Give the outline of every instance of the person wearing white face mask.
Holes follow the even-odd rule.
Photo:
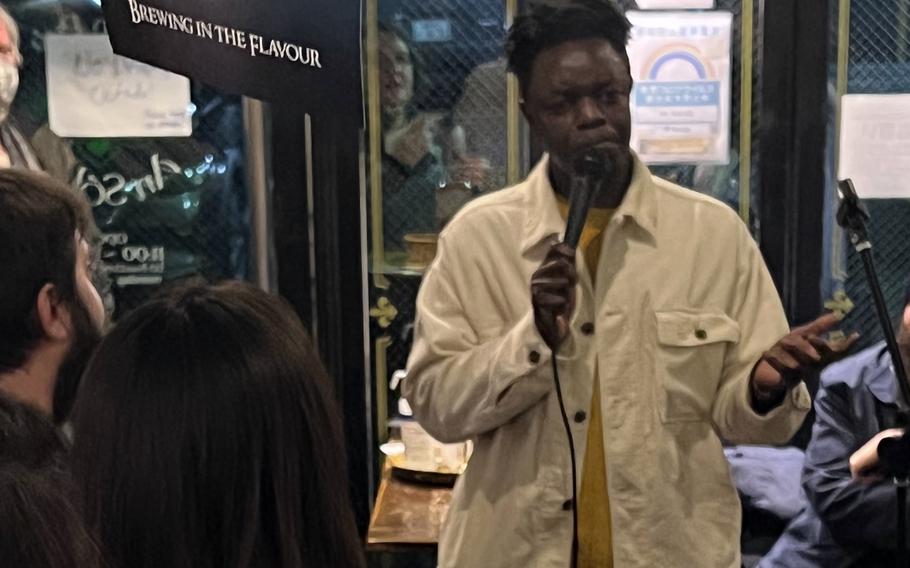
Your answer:
[[[26,138],[15,126],[10,119],[10,110],[17,93],[19,85],[19,68],[22,58],[19,48],[19,28],[8,10],[0,3],[0,168],[14,167],[42,171],[41,164],[34,151]]]

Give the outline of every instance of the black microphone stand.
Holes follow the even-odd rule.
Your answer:
[[[851,242],[862,259],[868,284],[873,296],[879,318],[900,390],[901,395],[898,400],[897,427],[906,428],[910,422],[910,386],[875,268],[866,223],[869,219],[869,214],[858,198],[851,179],[838,182],[841,198],[841,203],[837,213],[837,221],[847,232]],[[897,567],[908,568],[908,561],[906,513],[908,487],[910,483],[910,436],[905,435],[898,438],[888,438],[879,443],[878,450],[881,471],[885,475],[891,477],[897,493]]]

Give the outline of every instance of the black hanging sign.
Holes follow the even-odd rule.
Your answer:
[[[108,34],[115,53],[206,82],[225,91],[260,99],[290,101],[316,116],[327,113],[352,117],[362,124],[361,45],[361,6],[358,0],[177,0],[102,0]]]

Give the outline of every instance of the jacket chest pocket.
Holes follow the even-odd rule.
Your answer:
[[[731,318],[720,312],[670,311],[655,311],[658,344],[656,354],[655,367],[660,388],[658,394],[661,418],[664,423],[699,421],[708,420],[716,390],[721,377],[726,350],[730,344],[738,342],[740,337],[740,326]]]

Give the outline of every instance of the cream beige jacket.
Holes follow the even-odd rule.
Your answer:
[[[595,370],[601,379],[603,430],[616,568],[739,568],[740,505],[722,449],[721,439],[739,443],[783,444],[797,431],[810,406],[808,391],[801,384],[772,412],[759,416],[750,408],[749,374],[763,352],[789,331],[777,293],[758,250],[743,223],[727,205],[654,177],[636,158],[631,187],[607,228],[594,287],[579,255],[579,284],[571,334],[557,357],[581,475]],[[426,274],[419,294],[415,338],[403,391],[420,423],[440,441],[474,440],[474,455],[457,485],[439,547],[439,567],[567,568],[571,537],[571,480],[569,453],[554,386],[550,353],[537,331],[532,313],[529,281],[564,228],[543,159],[524,183],[473,201],[462,210],[440,236],[438,256]]]

